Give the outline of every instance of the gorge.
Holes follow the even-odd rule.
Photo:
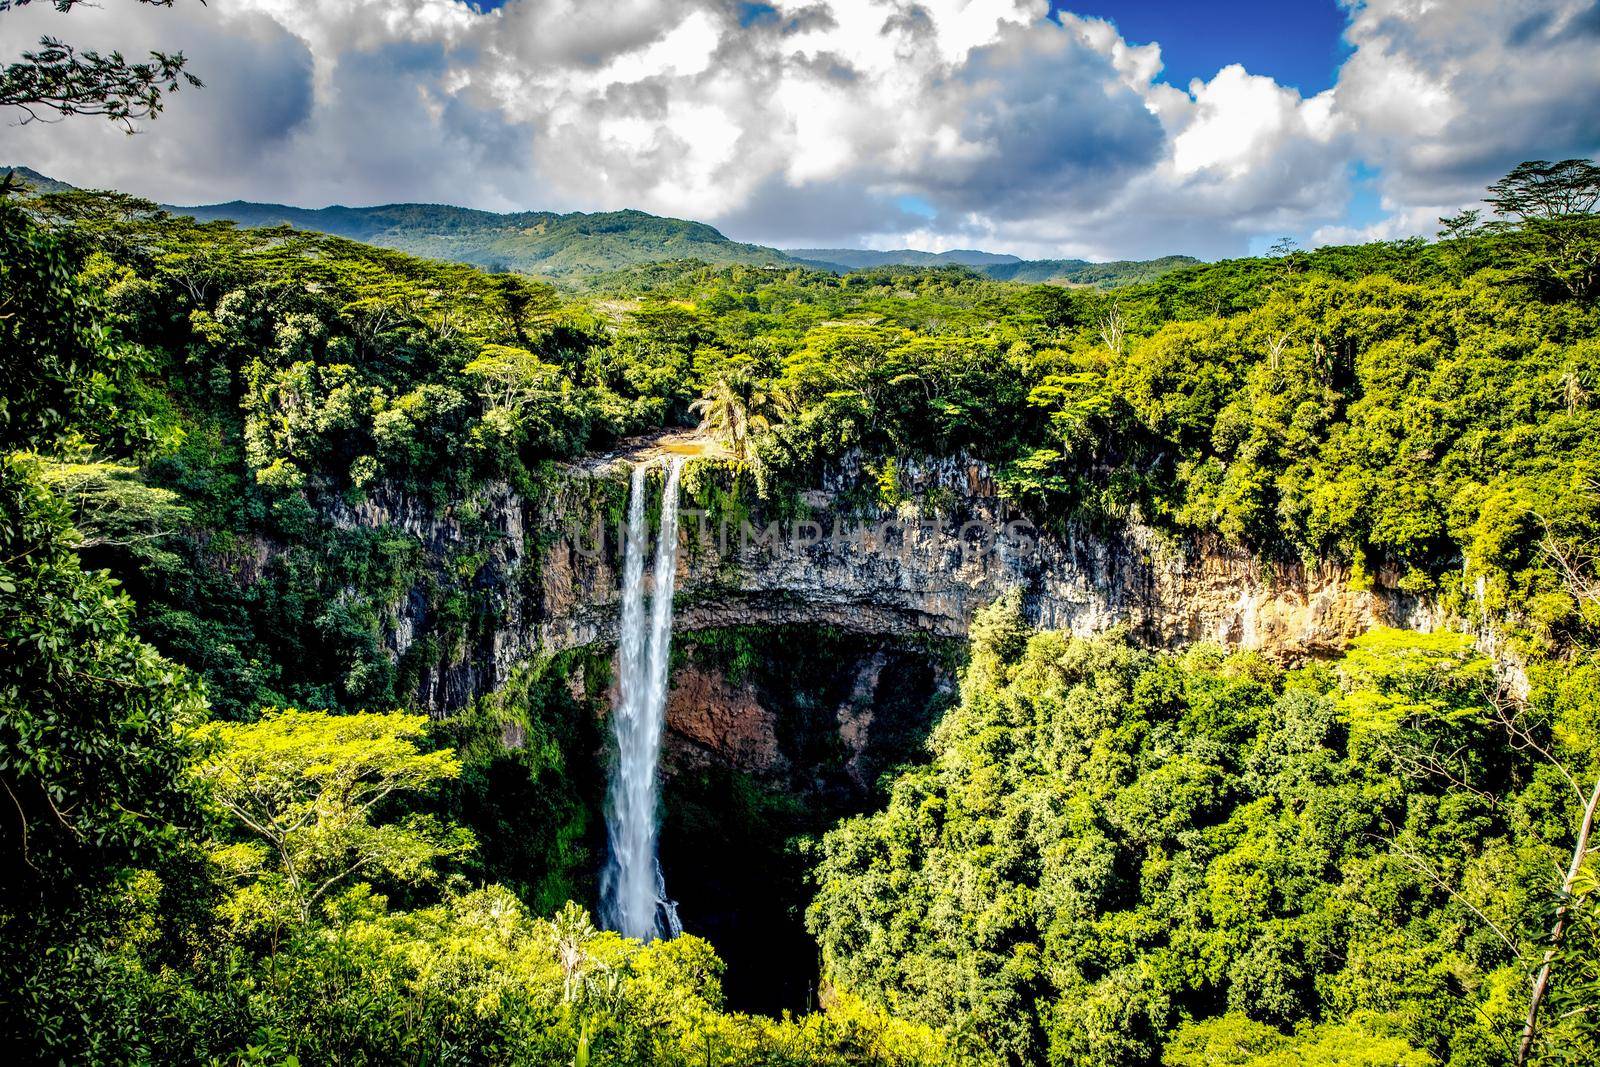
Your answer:
[[[1595,1063],[1582,979],[1598,945],[1581,845],[1597,770],[1600,471],[1600,322],[1536,227],[1199,265],[1110,292],[996,282],[958,269],[642,266],[583,294],[299,231],[245,231],[173,218],[133,200],[69,191],[0,209],[1,270],[34,286],[0,313],[0,337],[35,337],[0,419],[17,444],[0,469],[0,751],[13,819],[0,881],[0,1042],[25,1025],[55,1062],[759,1063],[1116,1067],[1341,1063],[1511,1067],[1532,1006],[1520,991],[1571,915],[1534,1043]],[[1591,223],[1551,224],[1580,246]]]
[[[847,458],[802,493],[788,516],[764,503],[709,442],[682,433],[633,441],[607,455],[564,468],[539,499],[488,486],[480,505],[438,510],[379,488],[356,507],[331,512],[334,523],[400,531],[428,553],[416,587],[388,605],[388,652],[398,664],[422,648],[436,619],[425,595],[429,568],[445,574],[459,557],[481,561],[471,583],[484,599],[478,623],[447,661],[418,664],[417,702],[446,717],[515,683],[538,664],[580,656],[579,707],[614,732],[617,763],[605,804],[609,848],[600,885],[601,918],[608,926],[646,939],[671,932],[670,896],[682,902],[688,931],[710,938],[727,962],[730,1003],[754,1011],[802,1010],[816,997],[815,948],[802,923],[807,874],[787,846],[885,802],[884,774],[922,760],[928,731],[953,701],[961,645],[976,611],[1016,587],[1032,623],[1088,636],[1118,627],[1140,644],[1161,650],[1207,641],[1296,663],[1337,654],[1350,640],[1381,624],[1433,630],[1449,620],[1443,608],[1397,589],[1391,573],[1363,585],[1341,567],[1270,566],[1212,542],[1184,542],[1135,525],[1038,529],[1002,499],[988,465],[964,456],[902,460],[896,471],[903,500],[888,506],[870,496],[874,476],[858,458]],[[661,611],[668,605],[678,638],[668,673]],[[653,755],[658,751],[666,803],[657,815]],[[613,648],[618,660],[614,680],[603,682]],[[644,546],[656,529],[653,569]],[[574,754],[603,764],[603,751]]]

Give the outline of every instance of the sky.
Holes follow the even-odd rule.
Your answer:
[[[1309,96],[1334,86],[1338,69],[1349,51],[1343,40],[1347,11],[1335,0],[1239,0],[1227,3],[1206,3],[1195,0],[1129,0],[1074,4],[1051,0],[1050,15],[1065,12],[1110,20],[1129,43],[1160,45],[1163,68],[1159,80],[1184,89],[1195,79],[1208,80],[1223,67],[1236,63]]]
[[[63,15],[42,2],[0,13],[0,56],[10,57],[43,34],[126,53],[182,49],[206,87],[172,96],[166,113],[131,137],[92,119],[22,125],[0,110],[0,163],[21,163],[76,185],[116,188],[175,204],[251,199],[311,206],[425,200],[498,210],[641,210],[710,222],[735,239],[787,247],[979,248],[1037,258],[1142,258],[1179,252],[1209,259],[1260,251],[1282,235],[1310,245],[1433,234],[1439,217],[1477,202],[1486,185],[1521,160],[1596,155],[1600,132],[1600,0],[479,0],[177,0],[172,8],[105,0]]]

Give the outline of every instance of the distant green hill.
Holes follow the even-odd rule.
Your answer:
[[[965,249],[934,253],[909,249],[877,250],[829,248],[786,249],[784,253],[796,259],[844,271],[894,265],[925,266],[958,265],[979,268],[1003,264],[1017,264],[1024,262],[1017,256]]]
[[[0,179],[8,172],[14,175],[15,179],[22,181],[30,193],[39,194],[71,191],[74,187],[69,184],[50,178],[26,166],[0,166]]]
[[[1174,255],[1151,260],[1094,263],[1082,260],[1035,260],[993,265],[980,268],[981,272],[996,280],[1021,282],[1096,286],[1105,288],[1151,281],[1172,271],[1199,264],[1200,260],[1188,256]]]
[[[632,210],[595,213],[518,212],[505,214],[439,204],[397,204],[369,207],[301,208],[278,204],[234,201],[199,206],[168,206],[167,210],[203,221],[230,220],[243,227],[290,225],[435,259],[461,262],[492,270],[515,271],[555,278],[594,275],[656,262],[698,260],[712,265],[803,266],[842,273],[892,266],[964,266],[996,280],[1108,287],[1152,280],[1168,272],[1199,261],[1176,255],[1157,260],[1092,263],[1082,260],[1023,260],[1016,256],[968,249],[940,252],[823,248],[782,250],[732,241],[711,225]],[[36,193],[66,192],[75,188],[25,167],[10,168]]]
[[[630,210],[589,214],[537,212],[503,214],[444,205],[402,204],[363,208],[335,207],[315,209],[237,201],[221,204],[170,208],[201,220],[227,219],[249,227],[283,224],[333,234],[422,256],[553,277],[601,273],[650,262],[700,260],[713,265],[802,265],[844,273],[887,266],[964,266],[996,279],[1110,287],[1153,279],[1198,260],[1177,255],[1158,260],[1096,263],[1080,260],[1025,261],[1016,256],[967,249],[933,253],[907,249],[888,251],[849,249],[778,249],[732,241],[710,225]]]
[[[715,264],[782,265],[791,261],[775,249],[731,241],[710,225],[629,210],[599,213],[526,212],[503,214],[444,205],[400,204],[364,208],[336,207],[312,209],[237,201],[212,205],[174,207],[169,210],[205,221],[227,219],[248,227],[288,224],[431,258],[463,262],[489,269],[501,269],[551,276],[602,271],[652,261],[695,259]]]
[[[810,265],[843,273],[887,266],[937,266],[962,265],[995,280],[1109,287],[1154,280],[1167,272],[1199,263],[1195,258],[1184,256],[1170,256],[1155,260],[1096,263],[1079,259],[1053,260],[1024,260],[1016,256],[972,250],[957,250],[935,253],[906,249],[882,251],[875,249],[785,249],[787,254]]]

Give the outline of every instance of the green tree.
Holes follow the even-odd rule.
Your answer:
[[[1500,941],[1478,916],[1514,932],[1545,850],[1495,804],[1511,787],[1503,775],[1516,750],[1490,725],[1493,710],[1476,687],[1486,666],[1463,636],[1379,634],[1330,667],[1287,674],[1252,657],[1198,646],[1178,656],[1140,652],[1115,633],[1088,641],[1026,630],[1010,597],[978,613],[959,706],[944,714],[930,741],[931,763],[899,774],[884,811],[844,822],[824,837],[809,918],[829,982],[910,1020],[945,1026],[1014,1063],[1105,1064],[1341,1062],[1341,1049],[1356,1063],[1506,1062],[1521,1020],[1513,997],[1531,940]],[[1375,734],[1410,729],[1480,769],[1483,796],[1457,795],[1443,782],[1415,778],[1376,748]],[[1408,857],[1435,849],[1434,880]]]
[[[119,52],[81,51],[53,36],[45,36],[36,50],[24,52],[20,59],[0,68],[0,105],[21,111],[24,123],[41,120],[52,114],[60,116],[85,115],[104,117],[122,125],[130,134],[136,130],[135,119],[156,117],[164,108],[164,97],[186,84],[198,88],[203,83],[186,69],[187,61],[182,53],[151,52],[148,62],[130,62]],[[29,4],[34,0],[0,0],[0,15]],[[48,0],[61,13],[69,12],[85,0]],[[151,6],[170,7],[174,0],[138,0]]]
[[[0,451],[32,450],[51,451],[80,440],[113,443],[139,437],[139,428],[128,404],[128,391],[142,366],[141,353],[129,346],[111,343],[96,315],[96,296],[80,277],[84,261],[61,236],[36,224],[18,205],[0,198]]]
[[[1485,201],[1501,216],[1523,221],[1556,219],[1592,213],[1600,202],[1600,166],[1590,159],[1576,158],[1552,163],[1544,160],[1527,161],[1517,165],[1508,174],[1491,185]]]
[[[34,461],[14,455],[0,462],[0,709],[0,784],[7,792],[4,884],[8,900],[37,904],[55,892],[95,885],[120,868],[153,861],[178,846],[199,823],[194,791],[184,772],[193,728],[206,707],[193,679],[129,633],[132,605],[107,576],[84,571],[76,553],[78,539],[63,504],[47,487]]]
[[[1569,159],[1558,162],[1539,160],[1523,162],[1490,187],[1486,201],[1500,217],[1517,221],[1529,253],[1522,273],[1538,287],[1556,289],[1577,300],[1590,299],[1600,290],[1600,221],[1593,216],[1600,201],[1600,166],[1588,159]]]
[[[488,345],[462,371],[477,383],[486,405],[492,408],[502,408],[520,415],[540,406],[555,402],[570,385],[564,378],[560,367],[546,363],[525,349],[501,345]]]
[[[14,455],[0,460],[0,790],[0,1039],[0,1043],[66,1057],[83,1035],[72,1018],[98,982],[99,938],[105,935],[97,903],[140,868],[162,868],[187,852],[201,826],[201,803],[187,769],[193,729],[206,707],[195,680],[131,634],[132,605],[108,576],[83,569],[66,507],[47,487],[34,460]]]
[[[770,428],[768,419],[761,409],[768,402],[765,394],[755,388],[747,378],[724,375],[717,378],[711,385],[708,394],[690,404],[690,411],[700,416],[700,431],[723,443],[737,460],[743,461],[750,456],[752,436]]]
[[[384,874],[409,883],[431,878],[433,863],[472,848],[471,835],[420,813],[396,822],[379,821],[384,803],[399,794],[421,792],[460,773],[460,765],[451,750],[420,752],[416,743],[426,730],[426,716],[368,713],[349,715],[269,709],[254,723],[210,723],[198,730],[198,739],[215,747],[196,770],[216,803],[239,825],[241,837],[215,854],[225,870],[242,884],[231,911],[240,923],[280,926],[287,922],[309,923],[318,904],[352,880]]]

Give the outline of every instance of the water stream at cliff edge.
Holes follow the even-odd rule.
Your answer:
[[[674,901],[668,899],[658,858],[658,764],[665,713],[676,567],[678,495],[682,457],[670,458],[655,554],[650,611],[645,611],[644,560],[647,539],[644,501],[649,465],[639,465],[632,470],[622,580],[622,603],[619,645],[619,694],[612,718],[618,753],[607,794],[608,859],[601,881],[601,918],[607,927],[640,940],[675,937],[681,930]]]

